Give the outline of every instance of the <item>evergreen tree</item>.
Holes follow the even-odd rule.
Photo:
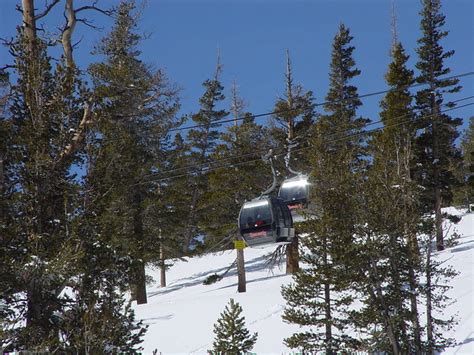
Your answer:
[[[420,270],[417,236],[421,233],[420,227],[423,213],[418,202],[419,190],[410,177],[410,170],[413,164],[413,145],[416,129],[414,124],[415,114],[412,107],[412,95],[407,88],[414,82],[413,72],[405,67],[408,59],[400,42],[394,42],[391,53],[392,60],[385,78],[392,91],[388,92],[381,103],[382,111],[380,115],[385,126],[383,131],[375,133],[369,147],[373,155],[373,164],[368,173],[368,178],[360,188],[363,193],[362,214],[363,223],[358,228],[357,246],[365,257],[360,266],[362,275],[357,286],[364,306],[360,311],[352,313],[357,325],[369,333],[370,337],[365,341],[370,351],[386,351],[394,354],[420,352],[421,347],[417,292],[419,292],[418,281]]]
[[[14,310],[10,305],[17,300],[16,291],[19,287],[17,278],[14,276],[19,274],[20,270],[17,261],[17,251],[14,246],[16,242],[14,223],[14,206],[13,202],[14,193],[11,188],[13,179],[11,162],[12,158],[12,150],[10,149],[13,136],[13,126],[6,108],[8,95],[7,91],[9,84],[8,76],[5,72],[0,72],[0,234],[2,237],[0,239],[0,348],[4,348],[8,343],[8,336],[10,328],[15,326],[8,321],[13,320]]]
[[[183,252],[187,254],[192,239],[201,233],[202,226],[201,222],[206,219],[207,212],[207,207],[203,197],[208,190],[208,177],[205,173],[206,168],[210,167],[211,157],[215,151],[220,137],[220,132],[216,129],[221,125],[216,122],[225,118],[229,113],[224,109],[218,109],[218,106],[225,98],[220,80],[221,66],[218,58],[216,70],[214,77],[205,81],[203,84],[205,91],[199,101],[200,105],[200,109],[197,113],[192,115],[192,121],[200,127],[189,130],[187,138],[187,143],[190,150],[189,155],[190,161],[196,167],[190,170],[190,174],[187,178],[187,188],[190,192],[190,199],[188,203],[188,215],[183,243]]]
[[[27,38],[22,29],[11,50],[15,57],[15,75],[17,79],[13,86],[9,104],[9,117],[6,128],[10,132],[7,149],[6,180],[10,186],[3,192],[7,198],[6,226],[9,230],[3,240],[5,250],[15,254],[4,271],[10,273],[6,279],[9,283],[6,291],[15,298],[7,298],[7,306],[12,317],[21,314],[25,323],[18,327],[15,318],[6,319],[8,332],[6,336],[11,349],[47,350],[59,347],[59,334],[64,325],[62,315],[66,306],[71,300],[62,292],[77,270],[75,263],[79,241],[73,235],[71,226],[74,213],[77,209],[77,188],[71,168],[78,160],[78,153],[64,156],[63,152],[68,149],[83,112],[81,104],[84,93],[76,71],[69,70],[60,61],[53,70],[45,42],[37,38]]]
[[[174,125],[174,114],[177,109],[175,93],[168,85],[162,72],[152,70],[138,59],[140,52],[136,49],[141,37],[133,33],[137,25],[133,2],[122,2],[117,9],[115,24],[110,35],[101,42],[96,52],[105,55],[104,62],[94,63],[89,69],[93,82],[96,101],[95,114],[98,118],[89,128],[84,151],[85,171],[84,184],[80,197],[81,205],[79,217],[75,220],[73,231],[81,241],[80,255],[78,259],[77,276],[71,284],[76,302],[68,308],[65,317],[66,326],[62,333],[65,340],[64,350],[85,353],[97,353],[118,352],[137,353],[146,329],[141,322],[136,322],[130,304],[124,301],[124,291],[135,283],[135,296],[139,302],[146,302],[144,265],[154,257],[150,253],[156,252],[156,235],[147,222],[152,212],[147,208],[150,198],[154,198],[157,187],[146,179],[156,169],[160,169],[168,142],[167,130]]]
[[[241,316],[242,310],[241,306],[231,298],[228,305],[227,305],[214,326],[215,339],[213,343],[213,349],[208,352],[214,354],[237,354],[249,352],[257,342],[258,332],[251,335],[245,325],[245,318]]]
[[[147,221],[157,214],[156,210],[146,209],[152,204],[150,200],[157,201],[156,195],[161,188],[155,184],[149,183],[147,178],[152,172],[161,170],[165,158],[168,141],[167,130],[175,125],[174,116],[178,108],[175,90],[168,84],[163,72],[153,70],[139,59],[140,52],[137,48],[141,38],[135,31],[137,24],[133,2],[122,2],[117,10],[116,22],[109,35],[105,37],[96,49],[96,54],[105,55],[105,61],[91,65],[89,69],[95,88],[96,94],[101,103],[96,113],[102,117],[91,136],[93,153],[88,178],[96,185],[91,187],[99,196],[102,207],[100,211],[101,236],[108,235],[109,240],[120,255],[130,257],[131,266],[129,279],[133,284],[133,293],[138,303],[146,303],[145,263],[158,256],[156,230],[147,225]]]
[[[236,114],[238,118],[245,117],[241,124],[236,124],[228,127],[226,132],[221,134],[221,143],[217,145],[210,159],[218,161],[216,165],[225,165],[225,167],[218,168],[208,174],[209,188],[203,199],[203,204],[206,208],[207,213],[202,220],[203,229],[210,247],[220,242],[223,238],[227,237],[228,243],[237,237],[236,218],[243,203],[256,197],[265,189],[268,183],[268,168],[260,158],[260,153],[270,148],[271,138],[265,128],[255,123],[250,113],[241,111]],[[250,160],[253,162],[241,164]],[[256,151],[255,147],[259,147]]]
[[[301,240],[305,250],[300,259],[309,266],[294,274],[294,283],[283,288],[282,294],[287,302],[287,307],[284,312],[283,319],[289,322],[311,327],[306,331],[296,333],[284,341],[290,348],[300,348],[306,351],[325,351],[329,355],[358,345],[346,335],[347,331],[348,307],[353,299],[353,294],[346,292],[358,278],[355,268],[358,258],[353,247],[355,227],[358,223],[358,198],[355,192],[361,184],[366,163],[362,160],[366,153],[363,145],[364,139],[359,134],[367,120],[357,117],[355,112],[361,103],[357,96],[357,88],[349,84],[350,80],[360,74],[352,57],[354,47],[350,45],[352,38],[348,28],[341,24],[333,42],[330,78],[330,88],[326,98],[328,103],[324,107],[327,114],[320,117],[310,140],[314,148],[310,153],[312,188],[312,199],[318,207],[318,211],[313,211],[314,218],[304,223],[304,230],[309,235]],[[343,136],[354,134],[348,138]]]
[[[154,190],[149,192],[150,195],[145,208],[148,211],[146,215],[146,227],[150,235],[155,235],[158,243],[159,257],[152,260],[160,269],[160,284],[162,287],[166,286],[166,271],[172,264],[171,259],[177,258],[183,256],[182,252],[183,236],[186,231],[186,221],[188,217],[189,205],[189,201],[192,193],[187,185],[186,172],[187,167],[191,164],[189,156],[189,147],[184,141],[181,135],[177,133],[167,153],[163,168],[170,173],[158,174],[156,179],[153,183]],[[183,175],[177,178],[169,179],[165,177],[169,175]]]
[[[314,112],[313,95],[311,91],[304,91],[301,85],[294,85],[293,79],[291,63],[288,50],[287,52],[286,87],[285,95],[276,102],[274,110],[276,113],[273,118],[285,129],[274,129],[273,132],[279,145],[286,148],[290,151],[285,159],[286,166],[282,169],[286,170],[286,176],[292,175],[296,172],[304,172],[307,170],[308,162],[304,155],[296,151],[291,154],[290,150],[295,147],[302,148],[309,146],[304,141],[311,126],[314,120]],[[298,236],[296,235],[291,244],[286,247],[286,274],[292,274],[299,269],[299,259]]]
[[[69,57],[59,60],[54,68],[48,55],[46,42],[36,36],[36,19],[44,16],[57,3],[51,3],[41,16],[35,17],[34,0],[23,2],[23,18],[25,25],[10,50],[15,59],[14,75],[16,79],[8,105],[8,121],[1,121],[0,130],[6,129],[8,140],[4,179],[9,185],[2,184],[2,206],[1,224],[8,229],[9,234],[2,234],[2,251],[13,254],[4,270],[7,274],[5,290],[1,284],[2,300],[7,302],[0,312],[2,319],[2,344],[8,344],[4,351],[23,350],[34,351],[87,352],[87,347],[72,345],[72,335],[79,337],[87,333],[87,320],[83,317],[88,310],[101,309],[94,321],[94,336],[103,340],[97,351],[102,352],[117,345],[124,351],[131,351],[140,341],[144,331],[135,322],[129,306],[123,311],[123,296],[97,286],[97,279],[111,287],[117,287],[116,278],[107,273],[106,267],[97,273],[96,283],[88,282],[91,275],[86,268],[108,261],[113,252],[106,246],[97,242],[97,234],[86,233],[85,225],[93,232],[99,233],[92,217],[85,224],[84,219],[90,202],[82,197],[96,196],[87,190],[81,196],[80,181],[74,173],[84,157],[81,144],[85,127],[90,123],[92,100],[81,79],[81,74]],[[103,336],[107,326],[110,334],[120,329],[115,338]],[[87,290],[90,296],[95,290],[97,299],[83,297]],[[104,250],[91,253],[91,246]],[[69,11],[73,9],[73,1],[68,1]],[[82,338],[82,344],[90,339]],[[4,146],[0,144],[0,154]],[[71,317],[77,311],[77,317]]]
[[[455,203],[467,206],[470,204],[474,203],[474,116],[471,115],[468,126],[461,139],[462,162],[457,169],[457,174],[462,184],[455,192]]]
[[[445,16],[441,13],[441,0],[422,0],[423,7],[420,13],[422,36],[418,41],[419,46],[417,50],[419,58],[416,68],[420,71],[417,82],[427,84],[427,88],[419,91],[416,96],[417,107],[420,111],[420,127],[421,131],[417,138],[416,147],[417,164],[414,170],[415,175],[420,184],[426,188],[423,196],[426,212],[434,211],[435,218],[437,249],[440,250],[444,249],[441,208],[448,205],[452,200],[452,190],[458,183],[451,167],[459,164],[461,157],[459,150],[455,145],[455,141],[459,134],[458,127],[463,121],[458,118],[452,118],[447,114],[440,112],[446,95],[459,92],[461,88],[458,84],[459,79],[440,79],[444,75],[448,74],[452,71],[445,65],[445,61],[454,55],[454,51],[445,51],[440,42],[449,33],[443,29],[445,22]]]

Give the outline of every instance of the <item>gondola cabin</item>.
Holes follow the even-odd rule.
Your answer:
[[[284,200],[290,210],[293,212],[293,210],[300,210],[306,208],[308,204],[309,200],[309,187],[308,176],[304,175],[300,175],[295,177],[287,179],[283,182],[280,188],[279,193],[279,197]]]
[[[265,246],[269,244],[286,244],[290,243],[294,237],[294,232],[292,216],[285,202],[281,199],[277,197],[264,196],[264,197],[247,202],[242,207],[239,216],[239,232],[247,244],[252,247],[258,247]]]

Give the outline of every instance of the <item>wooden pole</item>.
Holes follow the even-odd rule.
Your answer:
[[[238,283],[238,293],[242,293],[246,292],[246,281],[245,268],[244,253],[244,249],[236,245],[237,257],[237,261]],[[244,242],[240,237],[236,240],[243,242]]]

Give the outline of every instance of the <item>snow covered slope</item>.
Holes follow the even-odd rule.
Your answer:
[[[147,355],[156,349],[164,354],[173,353],[204,353],[212,347],[213,336],[213,325],[229,300],[233,298],[242,305],[248,328],[252,332],[258,332],[258,340],[253,351],[259,353],[272,353],[279,354],[292,352],[281,341],[292,334],[298,327],[284,323],[281,316],[285,303],[280,293],[280,286],[291,282],[291,277],[285,275],[284,265],[274,267],[270,271],[265,264],[265,254],[272,252],[274,248],[270,247],[265,249],[245,249],[247,293],[237,293],[237,277],[235,269],[231,270],[224,279],[214,284],[206,286],[201,283],[205,278],[214,273],[222,274],[235,258],[235,251],[213,254],[189,259],[185,262],[177,262],[167,273],[168,287],[159,288],[159,270],[148,270],[148,274],[154,278],[156,283],[148,287],[148,304],[134,307],[137,317],[150,326],[143,345]],[[451,209],[448,212],[462,216],[461,222],[450,228],[450,233],[456,232],[461,235],[458,245],[436,254],[437,258],[449,261],[460,273],[452,282],[453,289],[448,294],[457,301],[445,310],[446,314],[458,314],[459,324],[448,334],[457,340],[458,345],[445,352],[451,354],[474,354],[474,214]]]

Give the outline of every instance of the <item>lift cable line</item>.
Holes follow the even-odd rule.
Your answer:
[[[262,149],[264,150],[259,150],[249,153],[232,156],[212,159],[212,162],[207,162],[196,165],[197,164],[192,164],[178,168],[170,169],[163,171],[159,173],[150,174],[144,177],[152,177],[158,175],[162,175],[166,173],[175,172],[189,169],[193,168],[197,168],[209,165],[211,163],[226,161],[231,160],[237,158],[242,158],[254,156],[260,156],[268,151],[268,149]],[[449,106],[456,103],[474,98],[474,95],[459,99],[450,101],[441,105],[442,106]],[[367,127],[381,123],[382,123],[382,119],[377,121],[372,121],[364,126]],[[332,133],[329,137],[350,131],[346,129],[347,130],[343,130],[336,132]],[[395,119],[405,118],[405,116],[400,117],[396,117]]]
[[[410,119],[393,124],[375,128],[371,130],[359,132],[346,136],[340,137],[336,139],[327,141],[324,143],[332,143],[377,131],[387,127],[392,127],[416,121],[410,118]],[[202,170],[201,173],[205,174],[212,171],[228,167],[235,167],[255,162],[261,161],[261,157],[256,159],[246,160],[246,161],[211,167]],[[135,185],[157,181],[162,181],[191,175],[190,172],[186,173],[159,178],[146,181],[137,184]],[[467,104],[444,110],[436,114],[424,115],[424,117],[430,117],[450,111],[474,105],[474,103]],[[254,155],[259,152],[254,152],[254,153],[243,155],[229,157],[224,160],[235,159],[249,155]],[[219,160],[214,160],[204,164],[188,167],[189,169],[202,167]],[[275,157],[283,156],[287,154],[286,150],[276,154],[273,156]],[[178,168],[180,169],[173,169],[165,171],[164,173],[179,171],[184,169]],[[310,148],[310,146],[295,149],[294,151],[301,151]],[[366,126],[382,122],[380,121],[376,122],[372,122],[366,125]],[[335,135],[341,132],[337,132],[331,135]]]
[[[379,127],[370,130],[359,132],[334,139],[325,141],[324,143],[333,143],[364,135],[390,127],[394,127],[409,123],[414,123],[418,121],[411,119]],[[233,168],[239,166],[261,161],[261,158],[258,158],[235,163],[221,165],[219,166],[209,167],[200,171],[201,174],[206,174],[212,171],[225,168]],[[182,174],[166,176],[138,183],[136,185],[153,182],[158,182],[192,175],[188,172]],[[474,102],[473,102],[444,110],[430,115],[424,115],[424,117],[433,117],[443,113],[474,105]],[[275,157],[283,156],[287,154],[286,150],[276,154],[273,156]],[[311,146],[296,149],[293,151],[302,151],[313,147]],[[198,166],[191,166],[188,168],[199,168],[199,164]],[[376,124],[373,122],[366,125],[366,126]],[[242,156],[235,156],[231,158],[238,158]],[[208,165],[215,161],[212,161],[205,164]],[[173,172],[174,170],[169,170],[165,172]],[[402,118],[407,116],[397,117]],[[380,121],[376,122],[380,124]],[[178,170],[182,169],[175,169]]]
[[[221,120],[216,121],[209,124],[200,124],[184,127],[178,127],[169,129],[169,132],[172,132],[186,130],[203,127],[213,127],[219,124],[240,121],[247,119],[254,119],[278,114],[287,113],[302,109],[300,108],[294,108],[288,109],[275,111],[264,113],[244,116],[236,118],[227,119]],[[369,97],[383,94],[393,92],[397,92],[402,91],[406,89],[418,87],[423,86],[428,84],[426,83],[416,83],[414,84],[405,86],[400,88],[383,90],[355,96],[346,99],[322,102],[313,104],[315,108],[316,107],[323,106],[327,104],[331,104],[344,103]],[[439,80],[441,81],[464,77],[474,75],[474,71],[464,73],[447,77]]]
[[[184,170],[193,169],[193,168],[197,169],[208,165],[212,163],[228,161],[233,159],[244,158],[255,156],[260,156],[268,151],[268,149],[264,149],[260,150],[257,150],[250,153],[243,154],[213,159],[212,161],[199,164],[193,164],[187,165],[182,167],[169,169],[158,173],[150,174],[144,177],[153,177],[157,175],[162,175],[168,173],[178,172]],[[474,98],[474,95],[455,100],[453,100],[443,104],[442,106],[449,106],[456,103]],[[351,130],[346,129],[336,132],[335,132],[327,137],[331,137],[346,133]],[[364,125],[364,128],[378,124],[382,123],[382,119],[377,121],[373,121]],[[407,116],[402,116],[401,117],[397,117],[394,119],[401,119]],[[299,149],[292,149],[292,152],[299,151]],[[458,106],[454,108],[461,108],[465,106]],[[260,158],[253,161],[256,161],[262,160]],[[278,156],[281,155],[279,152]]]

